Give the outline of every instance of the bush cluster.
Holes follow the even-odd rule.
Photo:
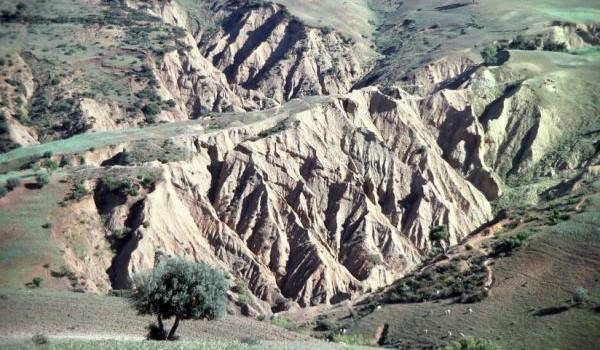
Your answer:
[[[514,250],[522,246],[524,241],[532,234],[528,231],[523,231],[514,236],[502,239],[496,242],[492,243],[492,256],[498,256],[502,254],[510,254]]]
[[[484,256],[471,258],[469,268],[463,271],[460,268],[460,259],[455,260],[448,264],[440,265],[425,271],[417,275],[405,277],[396,288],[386,295],[384,301],[388,303],[407,303],[420,302],[432,300],[455,298],[457,302],[468,303],[479,301],[487,297],[487,292],[484,288],[487,273]]]

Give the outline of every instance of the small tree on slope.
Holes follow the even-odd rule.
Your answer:
[[[156,315],[158,324],[151,328],[151,338],[165,340],[176,340],[175,334],[180,320],[197,319],[213,320],[222,316],[225,309],[225,294],[229,287],[228,282],[223,272],[205,263],[195,263],[179,258],[173,258],[158,264],[153,270],[134,276],[134,286],[131,298],[131,305],[142,315]],[[176,318],[169,333],[165,335],[163,320],[172,318]]]

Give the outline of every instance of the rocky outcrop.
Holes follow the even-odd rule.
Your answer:
[[[301,96],[341,93],[349,91],[355,81],[362,76],[365,68],[352,52],[353,40],[329,29],[311,28],[301,22],[280,5],[274,4],[255,4],[243,1],[241,5],[225,7],[215,15],[224,18],[222,28],[208,40],[201,43],[201,52],[226,75],[228,82],[249,90],[256,90],[280,103]]]
[[[348,92],[356,80],[364,73],[365,65],[353,55],[353,39],[346,38],[334,31],[309,27],[292,16],[283,6],[274,4],[257,4],[251,1],[236,2],[232,1],[213,5],[213,21],[221,24],[208,38],[204,35],[207,28],[200,28],[193,31],[186,13],[174,2],[149,1],[145,3],[129,3],[132,7],[147,10],[151,14],[159,17],[166,23],[187,29],[179,43],[188,49],[169,52],[151,64],[161,85],[159,93],[163,98],[176,100],[182,117],[196,118],[211,112],[235,111],[268,109],[296,97]],[[167,117],[162,120],[174,120]],[[192,38],[193,32],[197,39]]]

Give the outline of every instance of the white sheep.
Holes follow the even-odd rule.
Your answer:
[[[449,310],[448,308],[445,312],[446,315],[449,316],[450,316],[451,312],[450,308]]]
[[[427,336],[428,332],[428,329],[424,329],[424,332]]]
[[[461,332],[459,332],[459,334],[461,337],[465,337],[465,335]]]
[[[468,313],[470,314],[473,313],[473,309],[469,307],[468,309]]]
[[[448,331],[448,337],[452,337],[452,332],[450,331]]]
[[[381,305],[377,305],[376,310],[378,310],[376,311],[381,310],[382,306],[381,308]]]

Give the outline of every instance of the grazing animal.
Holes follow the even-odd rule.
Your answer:
[[[428,332],[428,329],[424,329],[424,332],[427,336]]]
[[[468,310],[469,314],[473,313],[473,309],[472,308],[468,308]]]
[[[465,335],[461,332],[459,332],[459,334],[461,337],[465,337]]]
[[[451,310],[449,309],[448,308],[445,312],[445,313],[448,317],[451,313]]]
[[[452,332],[450,331],[446,332],[448,333],[448,337],[452,337]]]

